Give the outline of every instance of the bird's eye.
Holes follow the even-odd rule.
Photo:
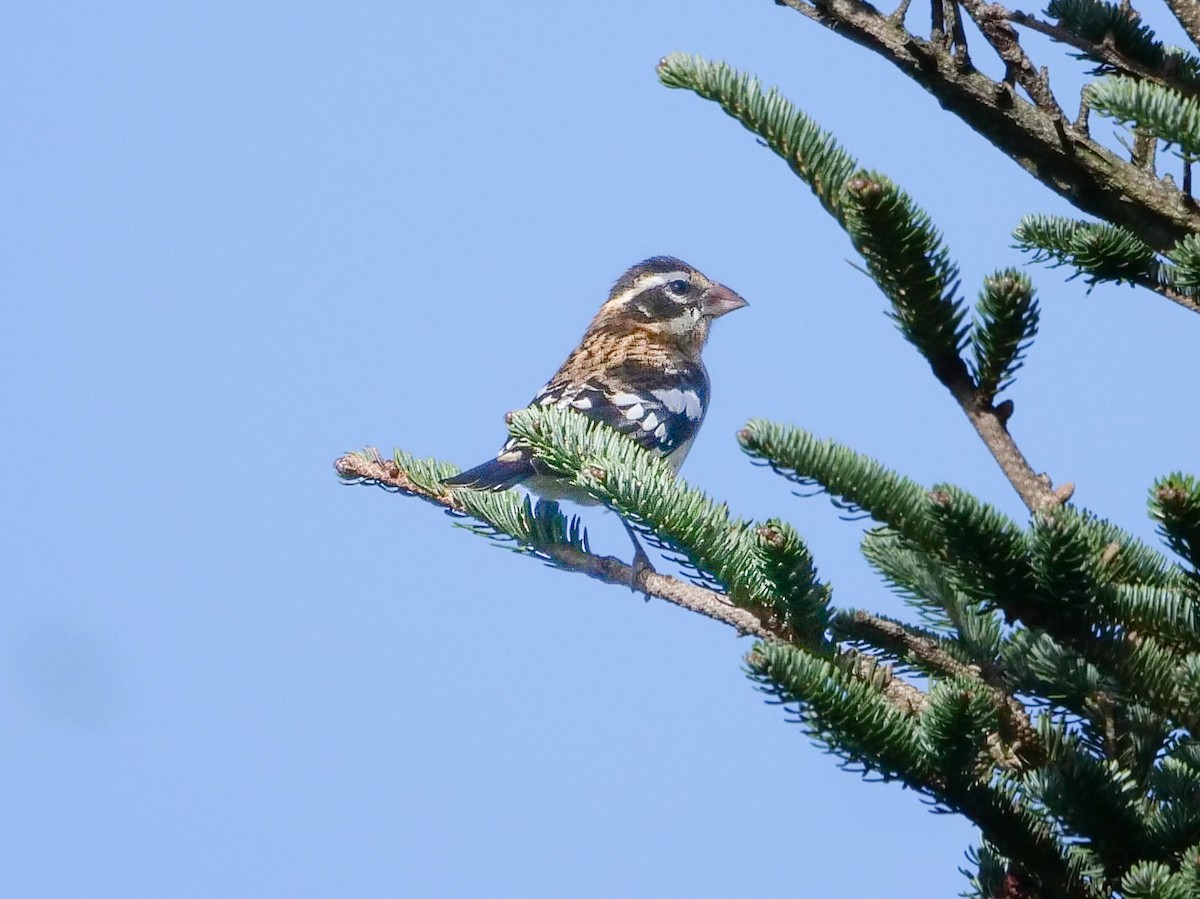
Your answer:
[[[680,279],[668,282],[666,287],[669,292],[677,296],[682,296],[686,294],[690,286],[689,282],[685,280]]]

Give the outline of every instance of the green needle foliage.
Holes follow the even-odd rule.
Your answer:
[[[956,294],[959,286],[958,271],[927,215],[888,179],[874,173],[863,173],[846,183],[846,227],[872,278],[892,303],[891,315],[904,335],[927,359],[939,381],[950,386],[968,379],[967,370],[961,356],[967,332],[963,322],[966,312]]]
[[[572,411],[538,407],[511,415],[510,431],[546,471],[588,492],[678,561],[692,581],[720,592],[766,636],[746,655],[749,676],[816,740],[856,771],[905,784],[940,810],[963,815],[979,830],[979,844],[969,851],[968,895],[990,899],[1196,899],[1200,887],[1200,479],[1186,473],[1169,473],[1151,486],[1149,506],[1170,556],[1042,485],[1007,432],[1012,403],[995,401],[1019,372],[1038,330],[1040,311],[1030,277],[1010,267],[985,276],[973,310],[960,295],[960,271],[930,217],[887,176],[867,169],[779,91],[721,62],[675,54],[657,68],[661,82],[716,104],[785,161],[851,241],[895,322],[978,430],[1030,511],[1021,521],[959,486],[920,484],[879,461],[790,424],[755,418],[737,436],[746,455],[811,493],[826,493],[839,509],[873,520],[861,543],[865,560],[912,611],[904,619],[836,605],[800,532],[780,518],[750,521],[676,477],[670,465],[613,430]],[[1200,152],[1200,65],[1194,52],[1164,46],[1131,5],[1087,0],[1051,0],[1045,21],[997,6],[965,6],[1005,65],[1005,81],[990,81],[971,64],[951,16],[963,10],[937,2],[930,39],[908,32],[904,14],[885,16],[867,4],[798,3],[816,20],[885,57],[1092,220],[1029,214],[1015,229],[1017,247],[1090,283],[1135,284],[1200,313],[1200,206],[1190,197],[1190,163]],[[445,491],[451,465],[396,455],[408,491],[459,509],[469,530],[570,570],[591,551],[580,520],[512,492]],[[1033,26],[1096,66],[1078,121],[1069,123],[1012,29]],[[1089,136],[1089,114],[1134,127],[1128,162]],[[1175,175],[1158,175],[1157,146],[1176,147],[1185,164]],[[1171,0],[1185,33],[1200,40],[1200,18],[1181,0]]]
[[[1105,223],[1093,223],[1046,215],[1029,215],[1024,217],[1013,232],[1018,247],[1031,253],[1034,261],[1073,268],[1091,284],[1106,281],[1117,283],[1142,283],[1155,277],[1158,265],[1154,250],[1129,230]]]
[[[977,318],[971,330],[971,341],[974,359],[973,374],[981,394],[989,400],[1012,383],[1016,372],[1023,366],[1023,357],[1037,331],[1040,314],[1032,283],[1026,275],[1013,269],[1007,269],[986,278],[976,311]]]
[[[773,88],[764,92],[756,78],[739,72],[722,62],[709,61],[697,56],[671,54],[660,62],[658,69],[659,78],[666,87],[688,89],[707,99],[715,101],[730,115],[763,140],[814,193],[824,208],[839,221],[843,221],[842,190],[859,165],[837,142],[834,138]]]
[[[1157,38],[1154,31],[1144,23],[1140,14],[1129,5],[1088,0],[1051,0],[1046,9],[1046,16],[1056,20],[1061,28],[1096,48],[1109,47],[1121,58],[1140,64],[1144,69],[1173,77],[1184,85],[1195,85],[1200,79],[1200,60],[1178,48],[1164,46]],[[1084,47],[1081,52],[1071,55],[1097,63],[1093,74],[1106,74],[1119,70],[1111,56]]]
[[[1113,75],[1092,84],[1086,90],[1092,109],[1109,116],[1119,122],[1144,129],[1169,145],[1177,145],[1185,158],[1192,159],[1200,154],[1200,104],[1175,89],[1137,78]]]
[[[1158,522],[1160,533],[1173,551],[1189,563],[1192,573],[1200,572],[1200,484],[1195,477],[1181,473],[1174,473],[1154,483],[1150,504],[1152,517]]]

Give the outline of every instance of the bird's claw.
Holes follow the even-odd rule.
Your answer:
[[[630,580],[630,589],[634,592],[644,592],[647,603],[650,599],[649,593],[641,585],[644,574],[657,573],[649,558],[637,537],[636,532],[625,520],[621,519],[634,545],[635,554],[632,562]]]

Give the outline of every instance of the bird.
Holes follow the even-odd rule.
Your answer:
[[[740,295],[673,256],[655,256],[631,266],[616,282],[576,348],[528,405],[571,408],[630,437],[646,449],[665,458],[677,473],[693,444],[710,402],[710,381],[701,357],[713,320],[748,304]],[[442,481],[446,487],[498,491],[520,484],[546,500],[567,499],[583,505],[596,505],[598,500],[540,468],[531,451],[510,437],[494,458]],[[653,569],[631,526],[621,519],[635,546],[634,581],[642,568]]]

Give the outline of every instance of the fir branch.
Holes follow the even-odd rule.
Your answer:
[[[882,176],[864,174],[850,179],[856,162],[827,134],[773,90],[764,93],[757,81],[722,63],[711,63],[701,58],[674,54],[659,62],[659,78],[669,87],[686,88],[719,103],[728,113],[764,139],[813,190],[824,207],[845,228],[867,264],[871,274],[892,304],[892,314],[906,338],[919,349],[936,376],[950,391],[1026,505],[1032,510],[1062,502],[1032,469],[1006,428],[1007,415],[1001,415],[975,386],[960,352],[965,342],[964,309],[956,296],[958,272],[927,216],[908,197]]]
[[[859,164],[840,146],[832,135],[820,127],[773,88],[764,92],[756,77],[741,73],[722,62],[711,62],[701,57],[675,53],[661,59],[656,72],[666,87],[689,89],[701,97],[717,102],[725,112],[763,140],[813,192],[822,205],[837,221],[842,222],[841,197],[843,186]]]
[[[967,786],[973,783],[989,780],[993,761],[988,747],[992,737],[1000,728],[999,711],[995,696],[973,675],[964,675],[938,680],[930,691],[928,707],[919,720],[922,740],[926,751],[945,780]]]
[[[1029,890],[1010,895],[1026,897],[1054,897],[1058,899],[1101,899],[1105,894],[1091,885],[1086,866],[1075,851],[1056,835],[1041,811],[1034,811],[1024,798],[1021,784],[1010,776],[1001,775],[991,783],[973,783],[958,790],[947,805],[975,822],[987,842],[996,848],[999,855],[1015,860],[1007,882],[1021,884]]]
[[[1172,264],[1168,269],[1171,286],[1185,295],[1194,303],[1200,291],[1200,235],[1194,234],[1186,237],[1167,252],[1167,257]]]
[[[786,623],[796,637],[797,642],[806,642],[813,650],[820,647],[829,624],[830,615],[828,606],[829,590],[817,579],[815,566],[809,551],[792,526],[777,519],[772,519],[754,529],[756,555],[760,566],[772,584],[772,606],[778,619]]]
[[[991,401],[997,393],[1011,384],[1017,371],[1022,367],[1024,354],[1037,332],[1040,312],[1029,277],[1013,269],[1006,269],[986,278],[977,308],[977,317],[971,329],[971,340],[974,358],[973,373],[979,392],[984,399]]]
[[[917,727],[911,717],[900,712],[876,684],[849,673],[862,664],[852,657],[848,664],[839,665],[834,660],[821,658],[780,643],[764,643],[755,647],[747,659],[752,677],[759,681],[763,690],[777,697],[780,702],[798,704],[794,712],[810,734],[847,761],[864,765],[887,778],[900,778],[913,787],[928,782],[931,776]]]
[[[1062,119],[1064,115],[1050,88],[1048,74],[1045,69],[1039,70],[1031,61],[1020,44],[1018,35],[1009,23],[1008,11],[998,4],[986,3],[981,0],[962,0],[964,7],[988,42],[1006,66],[1006,81],[1018,83],[1038,108],[1050,115]]]
[[[930,514],[945,549],[945,560],[954,577],[957,588],[976,602],[1002,611],[1007,621],[1024,621],[1032,626],[1041,625],[1044,612],[1035,601],[1036,583],[1029,559],[1029,549],[1025,535],[1017,525],[993,507],[958,488],[946,485],[934,491]]]
[[[940,105],[964,121],[1041,182],[1081,210],[1102,219],[1122,221],[1145,242],[1156,248],[1170,247],[1188,233],[1200,231],[1200,211],[1188,205],[1182,193],[1173,185],[1128,163],[1089,137],[1085,128],[1075,126],[1054,113],[1026,102],[1003,82],[993,80],[971,66],[960,66],[950,49],[935,40],[927,40],[907,31],[902,22],[859,0],[777,0],[782,4],[885,58],[936,98]]]
[[[863,173],[847,182],[845,204],[847,232],[866,263],[868,271],[892,304],[891,314],[905,338],[920,350],[940,382],[948,387],[970,379],[961,355],[966,336],[964,304],[956,295],[959,283],[958,272],[930,218],[902,191],[881,174]]]
[[[534,451],[541,467],[593,495],[661,544],[681,555],[700,575],[728,589],[734,602],[757,612],[767,608],[794,611],[806,603],[813,607],[811,612],[798,615],[811,636],[818,632],[829,590],[819,582],[810,556],[794,532],[785,535],[780,527],[766,529],[766,536],[747,521],[732,518],[727,505],[715,503],[677,478],[674,469],[660,455],[648,452],[630,438],[573,410],[550,407],[534,407],[512,413],[509,428],[514,437]],[[804,596],[795,592],[803,586]]]
[[[1200,482],[1193,476],[1178,472],[1157,480],[1151,490],[1150,508],[1151,516],[1158,522],[1158,531],[1172,550],[1187,562],[1200,579]]]
[[[1148,829],[1143,811],[1142,790],[1129,771],[1114,759],[1096,759],[1078,740],[1043,718],[1039,731],[1043,741],[1050,751],[1048,762],[1041,768],[1026,775],[1023,786],[1033,800],[1045,806],[1062,825],[1067,836],[1085,838],[1094,852],[1103,860],[1106,872],[1116,872],[1118,877],[1137,858],[1161,857]]]
[[[1126,76],[1110,76],[1088,86],[1086,90],[1091,108],[1109,116],[1117,121],[1148,130],[1166,143],[1177,145],[1186,159],[1200,158],[1200,101],[1185,96],[1177,90]]]
[[[1161,263],[1152,248],[1127,229],[1105,223],[1097,223],[1046,215],[1028,215],[1023,218],[1014,231],[1016,247],[1031,254],[1035,262],[1049,263],[1052,267],[1069,266],[1077,270],[1071,277],[1083,275],[1090,286],[1101,282],[1128,283],[1146,288],[1193,312],[1200,312],[1200,290],[1189,281],[1189,273],[1195,271],[1192,250],[1194,236],[1186,237],[1167,251],[1169,258],[1177,258],[1178,266],[1168,266]]]
[[[865,558],[889,584],[938,633],[953,641],[959,653],[982,671],[989,672],[998,665],[998,655],[1001,645],[1002,625],[995,614],[987,610],[958,587],[954,573],[946,564],[940,547],[935,551],[925,550],[909,543],[894,532],[878,529],[863,535],[862,550]]]
[[[982,672],[978,666],[957,657],[958,648],[953,642],[890,618],[855,609],[840,609],[833,617],[830,626],[835,639],[866,644],[872,649],[882,650],[899,663],[916,669],[927,675],[976,679],[982,687]]]
[[[536,551],[552,560],[559,567],[611,584],[628,587],[633,583],[643,594],[661,599],[734,628],[739,635],[749,635],[765,639],[782,640],[784,636],[774,632],[761,620],[745,610],[737,607],[723,594],[651,571],[639,571],[635,580],[635,569],[613,557],[598,556],[571,546],[552,544],[533,546]],[[426,471],[411,465],[411,458],[401,453],[396,460],[383,460],[375,452],[346,454],[335,461],[335,469],[345,483],[380,487],[406,495],[420,498],[458,514],[473,514],[467,504],[489,495],[481,492],[451,491],[427,476]],[[445,471],[445,477],[457,472],[452,466],[439,464],[438,471]],[[499,518],[489,523],[494,527],[503,529],[505,522]],[[508,498],[504,501],[516,501],[516,494],[491,494]],[[487,514],[475,505],[474,514]]]
[[[1018,248],[1031,254],[1034,262],[1048,262],[1055,266],[1069,265],[1085,276],[1090,286],[1103,281],[1145,284],[1155,279],[1157,264],[1155,251],[1127,229],[1105,223],[1096,223],[1048,215],[1028,215],[1023,217],[1013,233]]]
[[[537,555],[551,560],[556,567],[626,588],[632,585],[647,596],[658,598],[733,628],[739,636],[750,635],[767,642],[762,645],[783,644],[796,637],[792,630],[769,615],[761,617],[732,603],[727,595],[649,570],[636,570],[612,556],[598,556],[572,545],[556,544],[531,546]],[[459,515],[471,514],[466,504],[487,496],[502,503],[521,504],[514,493],[488,494],[480,491],[448,490],[439,480],[457,472],[453,466],[431,460],[421,461],[399,452],[394,460],[385,460],[372,450],[365,453],[349,453],[334,461],[335,470],[344,483],[381,487],[385,490],[419,498]],[[925,706],[925,693],[866,656],[848,659],[849,675],[874,689],[902,715],[918,714]],[[509,524],[499,514],[486,523],[499,530]],[[491,510],[475,507],[477,513],[491,514]]]
[[[1019,11],[1009,13],[1010,20],[1080,50],[1076,57],[1098,63],[1093,74],[1126,73],[1167,86],[1193,90],[1200,84],[1200,62],[1193,56],[1163,45],[1132,6],[1095,0],[1051,0],[1045,14],[1059,21],[1054,25]]]
[[[1151,634],[1163,642],[1188,651],[1200,651],[1200,597],[1176,589],[1144,585],[1118,585],[1112,589],[1105,608],[1110,616],[1133,631]]]
[[[921,544],[929,540],[929,531],[923,522],[928,501],[927,492],[917,483],[888,469],[877,461],[830,439],[822,440],[803,428],[783,425],[760,419],[752,419],[738,434],[739,443],[747,454],[770,465],[774,471],[804,487],[818,486],[835,497],[839,507],[852,512],[863,511],[882,524],[886,524]]]

